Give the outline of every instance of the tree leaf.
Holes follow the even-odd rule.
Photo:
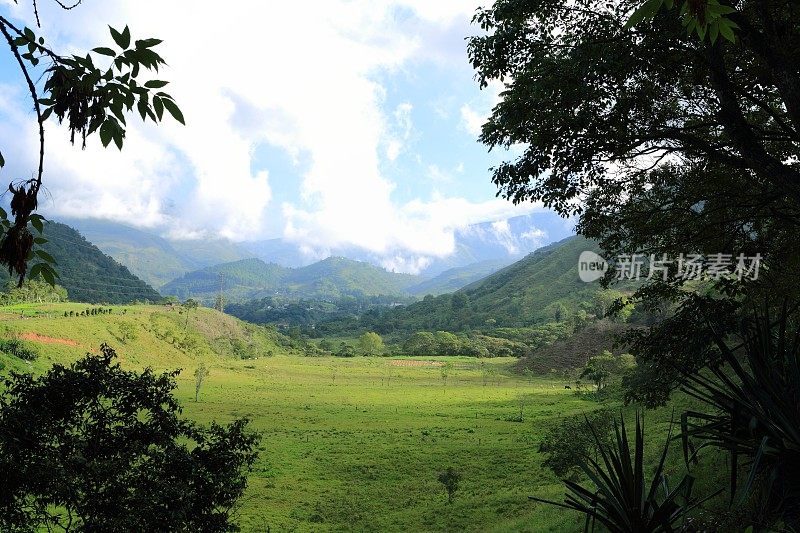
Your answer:
[[[0,208],[0,219],[5,220],[7,220],[7,213],[1,206]]]
[[[157,45],[164,41],[153,38],[146,39],[138,40],[134,43],[136,48],[149,48]]]
[[[30,218],[30,222],[31,224],[40,234],[43,233],[43,224],[42,219],[40,216],[36,215],[32,215]]]
[[[55,285],[55,275],[54,277],[55,272],[51,269],[46,267],[46,265],[41,268],[41,274],[42,276],[48,284],[54,287]]]
[[[719,21],[718,26],[719,32],[724,38],[732,43],[735,43],[735,36],[731,26],[726,23],[728,21],[725,19]]]
[[[129,47],[130,43],[130,32],[127,26],[125,28],[121,33],[112,27],[109,27],[112,37],[115,42],[121,49],[125,50]]]
[[[155,89],[161,88],[167,85],[170,82],[159,80],[150,80],[145,83],[144,86],[148,88]]]
[[[0,152],[0,168],[2,168],[5,164],[5,160],[2,154],[2,152]]]
[[[99,48],[94,48],[92,51],[97,53],[100,54],[112,57],[116,57],[116,52],[110,48],[104,47],[97,47]]]
[[[56,264],[55,260],[50,254],[45,251],[41,249],[36,249],[35,254],[47,262],[52,264]]]
[[[99,131],[101,142],[104,147],[107,147],[111,141],[113,133],[111,123],[107,120],[102,123]]]
[[[652,18],[657,13],[663,2],[663,0],[647,0],[644,4],[635,11],[623,27],[626,30],[631,28],[646,19]]]
[[[171,100],[163,97],[162,102],[167,111],[171,114],[173,118],[182,124],[185,125],[184,117],[178,106]]]

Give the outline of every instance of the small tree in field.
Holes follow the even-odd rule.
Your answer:
[[[361,354],[369,356],[373,356],[381,354],[384,349],[384,344],[383,340],[379,334],[372,332],[366,332],[358,339],[358,349]]]
[[[202,363],[194,372],[195,382],[195,400],[197,403],[200,389],[205,379],[209,374],[208,368]]]
[[[450,374],[453,369],[453,364],[450,362],[446,362],[440,366],[440,373],[442,381],[444,386],[446,386]]]
[[[461,478],[461,474],[452,467],[448,467],[444,472],[440,472],[437,479],[444,487],[448,496],[448,503],[452,503],[454,495],[457,492]]]

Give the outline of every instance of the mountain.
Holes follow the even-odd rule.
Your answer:
[[[152,287],[134,275],[124,266],[105,254],[74,229],[64,224],[49,221],[44,230],[44,236],[49,241],[42,246],[43,250],[49,253],[57,263],[55,268],[59,275],[57,283],[65,288],[71,301],[93,303],[128,303],[134,301],[158,301],[162,297]],[[7,270],[0,270],[0,277],[5,283],[9,278]]]
[[[348,296],[404,295],[409,287],[419,282],[420,277],[390,272],[370,264],[341,257],[330,257],[322,261],[300,268],[289,268],[252,258],[208,267],[188,273],[162,286],[163,294],[176,296],[182,299],[191,297],[207,303],[214,301],[221,287],[227,301],[232,302],[267,296],[283,296],[291,298],[333,299]]]
[[[87,219],[69,219],[68,223],[77,229],[104,252],[129,268],[131,272],[155,287],[159,287],[182,274],[211,265],[252,257],[253,254],[231,242],[223,239],[191,240],[168,240],[148,231],[105,220]]]
[[[495,272],[508,265],[508,261],[494,260],[488,260],[461,267],[451,268],[435,276],[409,288],[408,292],[413,295],[423,296],[429,294],[434,296],[452,292],[481,279]]]
[[[308,252],[302,244],[277,238],[265,240],[236,243],[222,238],[206,239],[172,239],[161,236],[154,230],[141,229],[110,221],[93,219],[70,219],[66,222],[77,229],[104,252],[129,268],[133,273],[157,288],[184,274],[211,266],[256,257],[267,263],[294,268],[309,266],[324,256]],[[572,223],[549,211],[540,211],[529,214],[498,221],[474,224],[454,230],[455,248],[447,257],[417,257],[410,253],[392,251],[386,257],[354,246],[325,250],[326,254],[384,266],[399,257],[417,264],[420,259],[425,266],[418,274],[431,279],[451,269],[470,267],[477,263],[492,262],[508,264],[523,257],[533,250],[571,235],[573,231]],[[452,284],[438,293],[456,286]]]
[[[488,324],[499,327],[522,327],[550,322],[556,319],[556,314],[573,313],[590,302],[599,289],[599,283],[584,283],[578,277],[578,257],[583,250],[598,251],[597,244],[578,236],[574,236],[535,251],[521,260],[453,293],[434,297],[430,295],[421,301],[407,306],[394,308],[362,317],[364,328],[379,327],[386,332],[387,325],[398,331],[439,330],[450,331],[484,327]]]

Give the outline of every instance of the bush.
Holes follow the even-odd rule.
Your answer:
[[[68,367],[56,365],[42,377],[11,373],[0,394],[0,470],[5,478],[0,486],[0,531],[29,531],[61,529],[68,523],[73,531],[201,531],[218,532],[239,530],[231,522],[231,510],[246,488],[246,476],[257,456],[257,436],[247,430],[247,419],[237,419],[225,427],[212,423],[208,428],[180,418],[180,406],[174,396],[176,371],[159,375],[148,369],[141,373],[123,370],[114,360],[116,355],[111,348],[103,344],[100,356],[90,355]]]
[[[603,443],[609,443],[612,429],[612,421],[614,417],[609,409],[600,409],[584,415],[573,416],[561,419],[558,423],[549,428],[539,446],[539,452],[547,456],[542,464],[561,478],[576,479],[580,476],[580,465],[582,460],[587,457],[595,458],[599,452],[598,439]]]
[[[10,354],[20,359],[28,361],[34,361],[38,356],[34,349],[26,345],[20,339],[0,339],[0,351]]]

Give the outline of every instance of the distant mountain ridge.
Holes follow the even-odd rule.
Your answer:
[[[206,303],[213,302],[221,289],[227,302],[238,302],[268,296],[283,296],[289,298],[334,299],[349,296],[405,295],[409,287],[420,282],[419,276],[389,272],[371,264],[340,257],[330,257],[311,265],[297,268],[289,268],[252,258],[212,266],[188,273],[164,285],[161,291],[166,295],[174,295],[181,299],[194,298]]]
[[[47,222],[44,229],[44,236],[48,241],[41,247],[56,260],[55,270],[60,275],[56,282],[67,290],[69,299],[76,302],[117,304],[138,301],[157,301],[161,299],[161,295],[145,282],[134,275],[124,266],[105,254],[97,247],[87,240],[76,230],[67,225],[55,222]],[[6,282],[9,278],[8,270],[0,269],[0,280]]]
[[[109,221],[92,219],[70,220],[64,221],[76,228],[103,251],[130,269],[132,273],[158,288],[187,273],[210,266],[251,258],[256,258],[285,267],[304,267],[319,261],[320,255],[306,252],[300,244],[279,238],[247,242],[233,242],[222,238],[188,239],[172,239],[158,235],[155,230],[140,229]],[[446,257],[423,257],[425,266],[419,274],[427,278],[433,278],[451,269],[466,268],[470,270],[481,269],[476,265],[487,262],[509,264],[537,248],[562,239],[573,233],[572,223],[549,211],[539,211],[529,214],[492,222],[477,223],[454,230],[455,250]],[[379,266],[393,263],[390,259],[357,247],[333,248],[325,252],[331,257],[341,256]],[[416,257],[412,252],[402,252],[401,256]],[[455,277],[448,287],[455,287]],[[433,293],[442,292],[435,287]]]

